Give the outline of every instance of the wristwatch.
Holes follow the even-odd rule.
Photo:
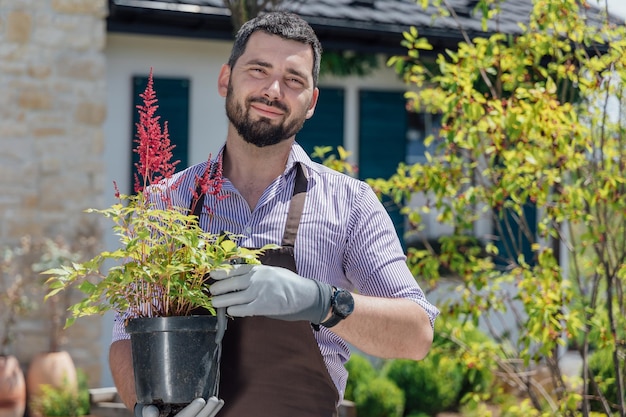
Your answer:
[[[354,300],[352,294],[348,291],[341,288],[333,287],[334,291],[331,300],[331,305],[332,315],[329,319],[319,324],[327,328],[330,328],[334,326],[342,320],[349,316],[354,311]]]

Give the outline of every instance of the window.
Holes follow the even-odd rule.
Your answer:
[[[320,88],[320,92],[318,102],[313,116],[306,121],[302,129],[296,136],[297,143],[300,144],[309,155],[313,152],[315,146],[330,146],[334,148],[344,145],[344,101],[345,93],[343,89],[331,88]]]
[[[426,152],[432,155],[435,153],[436,148],[441,141],[437,140],[441,126],[441,115],[426,113],[407,112],[408,123],[406,135],[406,164],[426,163]],[[427,147],[425,141],[432,134],[435,138]]]

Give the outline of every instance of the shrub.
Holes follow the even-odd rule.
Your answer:
[[[617,397],[617,387],[615,369],[613,362],[613,352],[609,349],[595,350],[590,356],[589,361],[589,370],[593,375],[599,389],[606,398],[609,403],[614,404],[619,404],[620,402]],[[604,411],[599,401],[594,400],[590,402],[592,411]],[[593,398],[597,398],[597,393],[594,386],[588,386],[588,392]],[[626,384],[626,377],[623,382]]]
[[[347,399],[354,401],[354,392],[359,385],[368,383],[373,379],[377,377],[377,372],[370,361],[364,356],[357,354],[352,354],[350,360],[345,365],[348,372],[348,378],[344,396]]]
[[[356,405],[358,417],[401,417],[403,414],[405,402],[404,394],[401,389],[388,379],[380,376],[377,376],[366,383],[362,383],[356,386],[354,393],[354,400]]]
[[[484,399],[488,397],[494,382],[494,376],[491,370],[495,367],[493,357],[496,344],[490,337],[470,323],[463,323],[442,317],[438,321],[432,348],[428,356],[421,361],[403,360],[388,361],[380,374],[369,360],[362,355],[354,354],[346,364],[349,375],[344,397],[355,402],[358,406],[363,406],[355,393],[359,387],[367,385],[378,376],[389,379],[402,390],[405,398],[405,416],[412,417],[433,415],[438,412],[457,408],[464,398],[471,402],[473,398]],[[475,393],[488,395],[469,396]]]
[[[78,386],[78,392],[65,386],[58,388],[48,384],[41,385],[42,395],[35,401],[30,404],[31,408],[39,414],[48,417],[77,417],[89,414],[90,410],[90,402],[86,374],[80,370],[77,370]]]
[[[626,64],[626,25],[616,23],[610,15],[578,0],[536,0],[516,35],[497,26],[506,8],[500,1],[478,0],[472,3],[476,21],[482,16],[484,33],[477,33],[454,16],[450,1],[422,0],[422,6],[442,7],[432,17],[454,18],[465,41],[432,59],[432,45],[415,26],[404,32],[403,46],[408,50],[388,60],[409,85],[405,96],[410,112],[437,114],[441,122],[425,141],[429,149],[426,159],[413,164],[400,163],[393,177],[367,180],[380,195],[399,204],[409,223],[408,233],[425,235],[423,214],[429,213],[439,226],[452,231],[452,236],[440,238],[440,252],[425,244],[424,249],[409,251],[407,261],[415,276],[425,278],[430,288],[452,281],[451,290],[442,294],[440,306],[443,313],[478,320],[487,319],[507,350],[507,363],[516,365],[510,372],[525,374],[540,365],[557,360],[555,354],[568,340],[601,341],[593,334],[602,329],[611,351],[623,350],[623,338],[609,333],[626,329],[626,299],[623,295],[626,245],[626,182],[624,134],[626,126]],[[524,416],[533,408],[541,415],[575,415],[590,402],[556,365],[548,368],[557,396],[550,390],[535,390],[535,378],[519,378],[518,401],[528,400]],[[455,243],[468,235],[479,236],[488,257]],[[615,375],[626,368],[626,355],[619,355],[614,362]],[[613,407],[623,416],[626,403],[620,395]],[[416,192],[426,197],[424,203],[410,205]],[[451,272],[449,277],[438,276],[441,265]],[[489,225],[489,230],[476,233],[480,223]],[[607,318],[607,327],[596,325]],[[584,375],[584,384],[589,384],[589,375]]]
[[[388,362],[383,369],[383,374],[397,385],[405,393],[405,408],[406,414],[417,414],[421,412],[432,415],[451,408],[457,404],[464,380],[464,373],[462,368],[456,360],[432,352],[423,360],[418,362],[411,360],[399,359]]]
[[[459,403],[464,396],[473,393],[486,393],[490,391],[494,381],[494,375],[492,370],[496,368],[494,358],[497,345],[493,339],[470,322],[461,322],[444,317],[438,319],[431,355],[443,355],[459,362],[463,375],[463,381],[458,401]]]

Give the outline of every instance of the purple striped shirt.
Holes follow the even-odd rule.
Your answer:
[[[255,209],[251,212],[245,200],[226,178],[221,191],[229,197],[217,202],[214,196],[207,195],[205,205],[211,208],[213,215],[209,216],[204,208],[200,221],[203,228],[213,233],[225,231],[244,236],[238,243],[246,247],[260,247],[266,244],[281,244],[295,180],[295,164],[300,161],[305,165],[309,183],[307,195],[295,246],[295,258],[298,272],[301,276],[315,279],[365,295],[393,298],[407,298],[419,304],[428,313],[432,326],[439,312],[427,299],[406,265],[406,258],[390,218],[375,194],[366,183],[313,162],[297,143],[292,149],[284,173],[273,181],[263,193]],[[322,327],[315,335],[329,372],[342,399],[348,374],[343,365],[349,358],[350,350],[346,342],[331,331]],[[207,162],[192,166],[177,174],[173,181],[183,174],[182,182],[172,196],[174,206],[189,207],[195,178],[203,173]],[[130,337],[123,328],[123,319],[116,317],[113,333],[113,341]]]

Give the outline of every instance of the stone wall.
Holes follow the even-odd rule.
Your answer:
[[[79,236],[91,236],[101,240],[101,227],[91,216],[83,213],[84,208],[101,206],[104,181],[104,143],[103,124],[106,115],[105,82],[106,0],[0,0],[0,246],[16,244],[22,236],[45,237],[63,236],[67,241],[76,242]],[[93,387],[100,380],[100,319],[96,319],[78,323],[66,332],[68,339],[63,348],[69,351],[78,367],[85,370]],[[13,348],[24,367],[37,352],[48,349],[49,314],[46,305],[40,305],[36,313],[18,323],[18,335]]]

